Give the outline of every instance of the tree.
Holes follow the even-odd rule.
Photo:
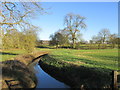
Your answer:
[[[36,42],[37,46],[42,45],[43,45],[43,40],[36,40]]]
[[[11,29],[13,30],[7,30],[6,34],[4,34],[2,39],[3,43],[3,48],[5,49],[14,48],[18,48],[19,46],[19,31],[18,33],[16,29]]]
[[[51,40],[50,41],[50,45],[56,45],[57,49],[59,45],[61,45],[65,44],[69,42],[67,37],[62,34],[63,33],[57,32],[54,34],[50,35]]]
[[[118,36],[117,34],[113,34],[109,35],[109,42],[112,46],[113,49],[115,46],[116,43],[117,45],[118,41],[117,35]]]
[[[92,44],[93,44],[93,40],[89,40],[89,43]]]
[[[31,31],[27,32],[29,31],[25,32],[25,34],[22,42],[23,42],[24,49],[28,52],[32,52],[34,49],[36,44],[32,42],[35,42],[36,40],[36,35],[32,33],[34,32]]]
[[[3,47],[7,49],[12,48],[22,48],[28,50],[28,52],[33,50],[30,50],[34,48],[32,47],[35,46],[35,39],[36,37],[34,32],[36,32],[36,28],[38,31],[38,27],[35,26],[31,24],[30,19],[35,17],[37,14],[41,14],[45,13],[43,8],[42,8],[40,3],[38,2],[8,2],[4,1],[6,2],[0,2],[2,9],[0,13],[0,18],[2,18],[0,22],[1,29],[2,31],[2,35]],[[29,46],[29,50],[28,48]]]
[[[28,52],[32,52],[34,50],[35,44],[37,38],[36,33],[38,31],[34,30],[32,29],[34,28],[28,28],[30,29],[26,29],[28,30],[23,32],[19,32],[16,30],[11,30],[5,34],[4,35],[2,40],[3,42],[3,48],[6,49],[12,48],[19,49],[24,49]]]
[[[95,44],[98,44],[98,48],[99,50],[102,43],[102,38],[97,35],[98,36],[94,36],[93,35],[92,40]]]
[[[66,28],[65,26],[64,31],[69,37],[72,41],[72,47],[75,48],[75,41],[77,40],[77,36],[79,33],[81,29],[85,29],[86,28],[86,24],[84,23],[85,17],[82,17],[82,16],[70,13],[65,16],[65,20],[64,20]]]
[[[103,45],[109,37],[110,33],[109,29],[102,29],[99,33],[98,35],[102,40]]]

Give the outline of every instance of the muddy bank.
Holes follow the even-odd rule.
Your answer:
[[[54,59],[53,57],[48,55],[49,56],[44,56],[40,62],[39,63],[42,69],[52,76],[53,77],[65,83],[73,88],[81,88],[88,89],[92,88],[90,89],[96,88],[97,90],[97,88],[101,89],[105,88],[109,89],[107,88],[111,89],[111,84],[112,80],[110,79],[112,79],[110,75],[111,71],[111,70],[99,68],[92,68],[83,66],[79,66],[72,64],[62,61]]]
[[[4,61],[0,63],[0,67],[2,68],[2,74],[1,72],[2,79],[0,80],[2,83],[2,88],[10,88],[8,89],[13,88],[35,88],[37,83],[37,80],[35,75],[33,71],[33,66],[35,65],[31,63],[36,62],[38,62],[40,60],[40,56],[45,54],[48,52],[35,52],[37,53],[22,55],[20,55],[11,60]]]
[[[15,60],[7,60],[9,61],[2,62],[1,67],[2,65],[2,88],[10,88],[8,89],[13,88],[35,88],[37,81],[35,76],[33,72],[23,63],[19,61]]]

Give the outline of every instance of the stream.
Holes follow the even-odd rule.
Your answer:
[[[34,71],[38,81],[36,88],[67,88],[65,89],[69,88],[70,88],[70,87],[62,82],[61,82],[50,76],[50,75],[43,71],[41,67],[40,68],[40,64],[39,66],[37,62],[34,66]]]

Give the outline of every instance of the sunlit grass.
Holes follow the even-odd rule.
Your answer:
[[[76,64],[76,65],[80,65],[90,67],[96,67],[109,69],[114,70],[118,70],[118,50],[116,49],[100,49],[96,50],[98,49],[94,50],[81,50],[65,49],[40,49],[46,51],[47,51],[47,50],[51,52],[50,54],[53,58],[58,59],[64,61],[70,62]]]
[[[93,50],[83,50],[67,49],[47,49],[37,48],[37,51],[49,51],[51,56],[54,58],[64,61],[70,62],[75,64],[80,65],[91,67],[95,67],[106,68],[114,70],[117,70],[118,68],[118,50],[116,49],[101,49],[97,50],[99,49]],[[26,53],[24,50],[5,50],[1,52],[7,53],[9,54],[0,54],[0,57],[2,57],[1,61],[4,61],[12,58],[16,56],[17,55],[23,54]]]

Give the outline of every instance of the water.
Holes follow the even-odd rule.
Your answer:
[[[70,87],[63,83],[55,79],[45,72],[43,71],[41,67],[37,64],[34,66],[34,71],[38,81],[36,88],[67,88],[65,89],[69,88],[70,88]]]

